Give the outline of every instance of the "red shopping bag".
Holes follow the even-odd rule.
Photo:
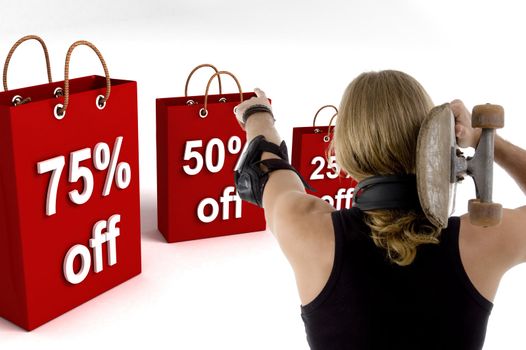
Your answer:
[[[266,226],[263,210],[249,203],[241,201],[234,187],[234,167],[246,141],[246,136],[233,115],[233,108],[243,100],[252,97],[254,93],[242,93],[238,80],[230,72],[218,72],[212,65],[200,65],[191,72],[186,85],[194,72],[201,67],[212,67],[216,72],[209,80],[204,96],[198,96],[157,99],[157,144],[158,228],[168,242],[182,241],[264,230]],[[225,74],[229,75],[235,80],[240,92],[236,94],[223,94],[221,90],[218,95],[208,95],[209,88],[213,79]]]
[[[140,219],[136,82],[110,79],[103,57],[91,43],[81,41],[73,44],[66,55],[65,82],[57,82],[0,93],[0,252],[0,315],[27,330],[31,330],[106,291],[140,273]],[[92,76],[69,80],[69,61],[74,48],[79,45],[87,45],[97,53],[103,65],[106,77]],[[21,103],[11,103],[16,95],[22,96]],[[53,92],[61,90],[64,96],[54,97]]]
[[[292,164],[316,191],[307,190],[307,192],[323,199],[333,206],[338,210],[344,208],[350,208],[352,203],[353,192],[357,182],[342,172],[336,161],[335,156],[329,153],[329,146],[332,139],[331,123],[338,113],[337,108],[331,105],[327,105],[319,109],[315,115],[312,127],[293,127]],[[331,119],[328,126],[316,126],[316,120],[320,112],[327,108],[333,108],[335,112]]]

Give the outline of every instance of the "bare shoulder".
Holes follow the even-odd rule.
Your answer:
[[[314,196],[299,192],[291,192],[276,204],[274,216],[274,233],[283,251],[290,263],[295,273],[300,297],[303,304],[310,302],[322,290],[328,279],[333,268],[335,245],[334,230],[332,224],[332,213],[335,209],[324,201]]]
[[[334,208],[324,201],[314,196],[298,192],[290,192],[287,196],[275,205],[274,222],[275,220],[273,231],[289,260],[302,260],[310,254],[310,258],[315,258],[322,253],[324,245],[334,241],[334,236],[331,215],[334,210]]]
[[[502,223],[494,227],[481,227],[472,225],[467,214],[462,216],[459,235],[459,245],[462,262],[466,271],[472,282],[482,295],[491,300],[494,298],[500,280],[504,273],[514,266],[526,261],[526,206],[514,209],[504,209]]]
[[[471,225],[467,215],[462,216],[461,233],[461,237],[475,247],[489,253],[493,264],[497,264],[506,270],[516,265],[526,261],[526,206],[513,209],[503,209],[503,216],[501,224],[494,227],[480,227]]]

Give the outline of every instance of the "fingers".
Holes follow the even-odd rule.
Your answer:
[[[454,116],[455,120],[455,135],[458,143],[460,147],[476,147],[476,144],[472,145],[475,139],[475,130],[471,126],[471,114],[465,106],[461,100],[455,99],[450,104],[451,110]]]
[[[456,119],[463,111],[465,108],[465,107],[462,101],[457,99],[454,100],[450,102],[450,107]]]
[[[242,126],[241,122],[242,118],[243,115],[246,109],[255,104],[264,104],[269,106],[270,108],[270,103],[264,91],[258,88],[257,87],[254,91],[256,95],[256,96],[244,101],[238,105],[234,108],[234,112],[240,125]]]
[[[471,117],[470,111],[469,111],[461,100],[457,99],[456,99],[450,102],[450,104],[451,111],[452,111],[456,121],[460,120],[469,121],[470,121]]]
[[[455,126],[455,135],[457,138],[461,138],[464,137],[465,133],[465,128],[462,126],[458,124],[456,125]]]
[[[267,97],[265,93],[265,92],[258,88],[255,88],[254,93],[255,91],[256,96],[259,98],[267,98]]]

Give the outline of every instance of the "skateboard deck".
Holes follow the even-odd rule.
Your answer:
[[[416,162],[416,173],[418,194],[421,206],[426,216],[432,224],[440,228],[447,228],[448,219],[453,210],[456,185],[455,179],[451,179],[453,167],[452,160],[457,148],[455,136],[455,122],[453,114],[448,104],[443,104],[432,109],[422,124],[417,141]]]

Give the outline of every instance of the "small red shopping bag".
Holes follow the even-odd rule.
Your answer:
[[[266,226],[263,210],[249,203],[242,201],[236,192],[234,184],[234,167],[246,141],[246,136],[233,115],[233,108],[243,100],[252,97],[254,93],[243,93],[237,79],[230,72],[218,72],[212,65],[200,65],[191,72],[186,85],[194,72],[201,67],[212,67],[216,72],[209,80],[204,96],[198,96],[157,99],[157,144],[158,228],[168,242],[174,242],[264,230]],[[223,94],[221,90],[218,95],[209,95],[209,87],[214,78],[225,74],[231,76],[235,81],[239,89],[239,94]]]
[[[331,126],[332,122],[337,115],[337,108],[331,105],[327,105],[319,109],[315,115],[312,127],[293,127],[292,164],[316,191],[307,190],[307,192],[323,199],[333,206],[338,210],[344,208],[350,208],[352,203],[353,192],[357,182],[342,172],[336,161],[335,156],[330,153],[329,147],[332,140],[332,130]],[[320,112],[327,108],[333,108],[335,112],[331,119],[328,126],[316,126],[316,120]]]
[[[140,273],[140,218],[136,82],[110,79],[105,63],[100,53],[91,43],[81,41],[73,44],[66,55],[65,82],[57,82],[0,93],[0,257],[0,315],[27,330],[31,330],[106,291]],[[104,67],[106,77],[92,76],[69,80],[69,63],[73,49],[80,45],[89,46],[97,53]]]

